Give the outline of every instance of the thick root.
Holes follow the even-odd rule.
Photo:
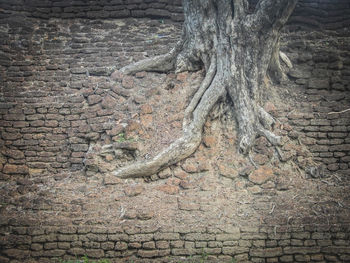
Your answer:
[[[219,80],[215,78],[210,86],[204,93],[199,103],[193,112],[193,121],[189,124],[183,127],[183,136],[173,143],[167,148],[152,159],[151,160],[132,164],[121,168],[113,173],[114,175],[121,178],[129,178],[144,177],[153,175],[165,168],[186,158],[192,154],[198,147],[201,141],[204,124],[210,111],[217,102],[225,93],[225,88],[221,85]]]
[[[256,123],[252,122],[253,118],[244,120],[245,125],[243,126],[240,122],[240,128],[241,136],[239,144],[239,149],[242,154],[248,154],[251,148],[254,143],[256,136],[259,135],[264,136],[272,145],[276,146],[281,145],[281,137],[276,135],[269,130],[275,122],[274,118],[261,107],[259,105],[257,108],[258,122]]]
[[[157,56],[150,58],[145,59],[129,65],[122,68],[119,70],[124,74],[131,75],[141,71],[164,72],[168,72],[175,69],[176,58],[179,52],[179,50],[182,44],[181,40],[169,53],[162,55]]]
[[[184,118],[183,122],[183,126],[185,126],[189,124],[192,118],[192,114],[195,109],[197,106],[204,93],[208,88],[211,84],[215,76],[217,67],[216,64],[216,59],[214,56],[207,72],[206,73],[205,77],[196,93],[195,94],[190,103],[185,110]]]
[[[193,132],[184,133],[184,135],[173,143],[169,147],[149,161],[136,163],[123,167],[115,172],[114,175],[121,178],[133,178],[150,176],[154,174],[171,165],[176,163],[192,154],[197,148],[201,141],[201,132]]]

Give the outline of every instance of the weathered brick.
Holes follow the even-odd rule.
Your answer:
[[[250,248],[248,247],[244,247],[236,246],[234,247],[223,247],[222,249],[222,253],[226,255],[233,255],[245,253],[249,252]]]
[[[86,249],[86,254],[88,257],[95,258],[103,258],[104,256],[104,251],[101,249]]]
[[[193,241],[210,241],[210,240],[214,241],[215,239],[215,234],[199,233],[189,233],[184,236],[184,240]]]
[[[286,254],[301,254],[305,255],[310,254],[315,254],[320,252],[320,247],[287,247],[283,248],[283,253]]]
[[[135,234],[137,235],[131,235],[129,238],[131,243],[132,242],[142,242],[151,241],[153,238],[153,234]]]
[[[273,257],[282,256],[283,254],[282,248],[280,247],[276,247],[278,248],[252,248],[249,253],[250,253],[251,256],[256,257],[264,257],[262,258]]]
[[[180,238],[180,237],[179,233],[164,233],[158,232],[154,234],[154,240],[179,240]]]
[[[153,258],[158,256],[159,255],[159,251],[157,250],[138,250],[137,255],[142,258]]]
[[[25,165],[18,165],[10,164],[6,164],[3,169],[3,173],[8,174],[27,174],[29,172],[29,168]]]
[[[216,240],[219,241],[224,241],[235,240],[239,240],[241,236],[241,235],[238,231],[237,233],[223,234],[217,234],[216,236]]]

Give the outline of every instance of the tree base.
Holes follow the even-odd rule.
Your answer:
[[[183,2],[185,18],[183,36],[180,42],[167,54],[143,60],[120,69],[121,73],[128,74],[133,74],[140,71],[168,72],[172,70],[176,72],[193,71],[204,67],[206,75],[185,111],[183,126],[183,136],[177,140],[151,160],[132,164],[115,171],[115,175],[122,178],[150,176],[171,165],[176,163],[192,154],[197,148],[201,142],[204,123],[214,106],[223,98],[228,96],[231,101],[238,126],[239,141],[238,146],[240,152],[247,155],[250,151],[255,139],[259,135],[265,136],[272,145],[279,145],[282,139],[270,131],[271,126],[276,122],[260,105],[260,90],[263,85],[270,64],[276,78],[283,76],[279,62],[279,49],[278,32],[295,6],[296,0],[260,0],[254,15],[249,15],[247,0],[221,1],[206,1],[186,0]],[[260,35],[265,35],[264,39]]]

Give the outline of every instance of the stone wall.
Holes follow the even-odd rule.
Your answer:
[[[87,254],[91,258],[107,258],[114,262],[181,262],[191,257],[199,261],[207,257],[208,262],[232,262],[233,257],[239,262],[350,262],[349,133],[350,105],[349,86],[349,33],[346,28],[349,9],[349,1],[337,1],[337,5],[313,0],[301,2],[296,12],[304,15],[294,15],[282,36],[282,49],[292,60],[294,67],[288,74],[289,80],[264,92],[265,108],[280,121],[276,131],[288,140],[278,153],[261,137],[252,151],[252,159],[260,167],[243,166],[250,163],[236,152],[235,125],[229,114],[223,120],[214,118],[206,124],[203,142],[194,156],[148,179],[120,180],[109,174],[116,166],[135,159],[149,158],[180,135],[183,108],[201,77],[201,73],[169,75],[140,73],[133,77],[110,74],[117,68],[146,57],[167,52],[180,36],[181,23],[158,19],[85,19],[74,17],[82,12],[97,11],[91,18],[104,14],[94,7],[97,1],[89,2],[88,11],[61,8],[56,10],[53,5],[64,1],[12,2],[1,1],[0,46],[0,262],[53,262]],[[311,172],[305,176],[301,170],[312,169],[308,149],[312,152],[314,160],[324,164],[327,176],[321,171]],[[128,5],[133,14],[133,6],[156,4],[134,1]],[[106,1],[113,6],[126,6],[125,1]],[[76,2],[73,8],[87,7],[87,2]],[[30,9],[11,13],[15,6]],[[65,10],[75,18],[63,19]],[[281,154],[281,161],[277,161],[276,154]],[[52,17],[55,10],[58,17]]]

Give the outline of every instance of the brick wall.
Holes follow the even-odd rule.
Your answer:
[[[349,112],[335,113],[349,108],[349,33],[347,29],[349,5],[346,1],[337,1],[337,6],[323,0],[319,6],[315,1],[302,1],[294,16],[282,37],[282,49],[292,60],[294,67],[288,74],[290,79],[277,90],[283,102],[268,107],[281,123],[281,133],[291,139],[281,150],[285,155],[281,164],[274,161],[275,152],[262,139],[252,157],[255,162],[264,167],[262,175],[237,170],[234,165],[242,159],[236,152],[234,125],[222,135],[219,122],[206,123],[204,142],[193,157],[149,179],[119,180],[107,173],[114,169],[110,165],[122,149],[128,151],[121,163],[132,160],[136,148],[146,159],[149,153],[156,152],[178,135],[182,120],[177,108],[186,105],[185,98],[191,95],[190,79],[195,82],[196,78],[185,75],[139,74],[135,77],[121,76],[109,77],[114,70],[139,59],[167,52],[179,37],[182,24],[168,20],[101,19],[103,4],[79,2],[54,9],[54,4],[64,5],[64,1],[39,2],[1,1],[0,46],[0,172],[0,262],[50,262],[87,254],[91,258],[108,258],[115,262],[161,262],[182,261],[191,256],[199,261],[207,253],[209,262],[231,262],[233,257],[239,262],[350,262],[349,173],[350,169]],[[146,11],[155,3],[163,4],[151,8],[170,8],[170,4],[152,1],[148,3],[108,1],[112,7],[132,15],[136,7]],[[313,159],[323,164],[330,176],[315,175],[305,178],[298,169],[308,168],[306,146],[313,154]],[[118,148],[103,154],[96,166],[96,148],[111,144]],[[150,145],[153,137],[161,139]],[[8,13],[14,7],[20,12]],[[272,96],[265,94],[268,102]]]
[[[181,0],[170,1],[164,0],[153,0],[149,1],[137,0],[113,0],[91,1],[55,1],[47,0],[43,1],[29,0],[19,0],[15,1],[2,1],[0,7],[9,10],[19,11],[31,16],[41,18],[88,18],[92,19],[101,18],[119,18],[134,17],[169,18],[175,21],[182,21],[183,19]]]

